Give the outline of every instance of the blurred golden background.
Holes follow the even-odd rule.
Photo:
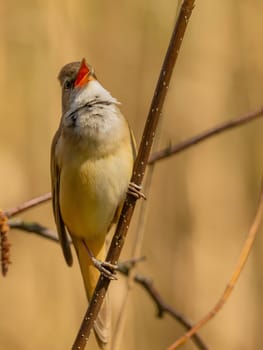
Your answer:
[[[105,87],[122,102],[122,111],[129,120],[139,142],[154,88],[176,15],[177,1],[134,1],[2,0],[0,4],[0,63],[1,123],[0,134],[1,184],[1,207],[5,209],[50,190],[49,163],[50,142],[60,119],[60,89],[56,78],[60,67],[66,63],[85,57],[96,69],[97,75]],[[139,272],[153,279],[155,285],[166,301],[193,320],[197,320],[209,310],[221,294],[235,264],[256,207],[262,174],[262,119],[223,134],[179,155],[160,162],[155,168],[152,187],[147,203],[149,212],[141,255],[147,255],[147,261],[138,267]],[[218,123],[256,109],[262,104],[263,48],[262,0],[222,1],[197,0],[186,34],[172,80],[161,123],[159,144],[160,148],[187,138]],[[86,302],[78,265],[70,269],[66,266],[59,245],[33,235],[12,231],[10,235],[12,264],[8,276],[0,279],[0,350],[61,350],[70,349],[86,308]],[[200,332],[213,350],[254,350],[262,348],[261,334],[263,279],[263,240],[261,229],[248,263],[231,298],[221,313]],[[135,284],[128,300],[126,321],[118,350],[164,349],[183,332],[182,327],[168,316],[161,320],[156,318],[153,304],[142,289]],[[55,227],[49,203],[22,215],[25,219],[38,221],[50,227]],[[111,285],[113,316],[115,320],[125,287],[124,277]],[[139,211],[138,207],[121,259],[129,259]],[[185,349],[196,349],[189,341]],[[96,349],[92,341],[86,349]]]

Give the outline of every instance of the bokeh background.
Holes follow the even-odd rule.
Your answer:
[[[5,209],[50,190],[49,161],[50,142],[60,119],[60,90],[56,78],[60,67],[66,63],[86,57],[95,67],[100,80],[122,103],[122,111],[129,120],[139,142],[154,88],[176,15],[178,1],[153,1],[39,0],[1,0],[0,5],[0,72],[1,120],[0,136],[1,182],[1,207]],[[179,155],[160,162],[155,168],[152,186],[147,202],[148,214],[141,254],[147,256],[147,261],[138,267],[138,272],[153,279],[155,285],[166,301],[193,320],[197,320],[213,306],[224,288],[235,264],[256,207],[262,174],[262,119],[216,137]],[[256,109],[262,104],[263,48],[262,0],[219,1],[197,0],[173,76],[162,119],[158,144],[159,148],[178,142],[216,124]],[[10,234],[12,263],[8,276],[0,279],[0,350],[70,349],[86,308],[86,303],[78,264],[70,269],[65,265],[59,245],[32,235],[12,230]],[[248,263],[232,296],[220,314],[200,332],[213,350],[254,350],[262,348],[263,241],[261,229]],[[117,350],[164,349],[183,332],[182,327],[168,316],[161,320],[156,318],[153,304],[140,287],[134,286],[127,302],[126,319]],[[50,202],[21,216],[28,220],[34,220],[54,228]],[[125,279],[121,277],[111,288],[113,318],[116,319],[125,289]],[[139,210],[138,206],[122,257],[130,258]],[[184,349],[196,349],[190,341]],[[92,341],[86,349],[97,349]]]

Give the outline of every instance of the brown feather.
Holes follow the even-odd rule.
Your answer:
[[[51,150],[51,173],[52,195],[52,200],[53,212],[57,228],[57,230],[60,242],[65,259],[68,265],[71,266],[73,262],[73,260],[70,245],[65,227],[64,223],[62,219],[60,210],[59,201],[59,192],[60,172],[59,167],[56,160],[55,151],[56,145],[58,140],[60,136],[60,128],[56,133],[53,139]]]

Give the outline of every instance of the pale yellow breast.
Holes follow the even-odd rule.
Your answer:
[[[87,159],[73,150],[69,150],[64,158],[61,168],[60,187],[60,207],[63,220],[72,235],[90,239],[105,236],[114,216],[116,209],[123,199],[125,195],[132,172],[133,158],[130,142],[120,144],[114,153],[105,157]]]

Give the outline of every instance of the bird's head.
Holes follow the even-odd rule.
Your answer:
[[[83,105],[91,100],[97,99],[98,100],[115,104],[118,104],[117,100],[111,96],[111,95],[98,81],[96,77],[95,72],[92,66],[86,63],[84,57],[81,62],[73,62],[66,65],[62,68],[59,74],[58,78],[60,82],[62,90],[62,110],[63,114],[71,109],[76,109]]]
[[[103,130],[110,125],[115,123],[114,119],[119,119],[116,107],[119,103],[100,83],[97,79],[93,68],[83,59],[81,62],[73,62],[66,65],[60,71],[58,78],[60,82],[62,90],[62,125],[75,135],[85,134],[94,128],[96,134],[98,129]],[[107,121],[105,125],[105,120]]]
[[[62,108],[63,112],[67,111],[69,108],[73,98],[82,90],[89,84],[89,82],[96,79],[95,73],[93,67],[86,63],[84,57],[81,62],[72,62],[64,66],[61,70],[58,76],[59,81],[62,89]]]

